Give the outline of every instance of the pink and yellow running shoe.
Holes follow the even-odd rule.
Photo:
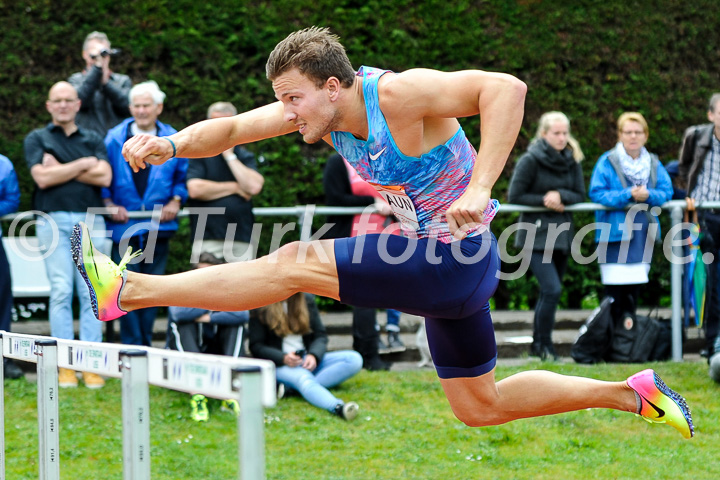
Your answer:
[[[653,369],[647,369],[628,378],[627,383],[637,394],[641,400],[641,406],[639,416],[651,423],[665,423],[677,429],[686,438],[691,438],[694,434],[694,428],[690,411],[684,398],[679,394],[668,387]]]
[[[85,223],[81,222],[74,227],[71,237],[71,249],[73,259],[81,275],[85,281],[89,289],[92,307],[97,318],[102,321],[110,321],[126,314],[119,306],[119,298],[125,283],[126,266],[129,261],[141,254],[141,250],[131,254],[131,247],[128,248],[120,263],[116,264],[107,256],[95,248],[91,240],[89,229]]]

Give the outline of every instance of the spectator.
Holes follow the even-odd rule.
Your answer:
[[[0,217],[7,214],[17,211],[20,201],[20,192],[16,174],[12,162],[6,157],[0,154]],[[2,230],[0,227],[0,330],[11,332],[13,298],[9,263],[2,242]],[[4,357],[4,378],[15,379],[22,378],[24,374],[20,367],[10,359]]]
[[[228,261],[249,260],[256,256],[255,245],[251,244],[251,235],[254,222],[252,197],[261,193],[264,182],[263,176],[258,172],[254,155],[242,146],[235,146],[213,157],[192,160],[188,170],[187,183],[191,207],[218,207],[224,209],[224,213],[210,215],[206,217],[191,215],[191,231],[194,238],[191,261],[195,261],[203,251],[211,253]],[[207,117],[211,119],[237,115],[237,109],[229,102],[216,102],[209,107]]]
[[[159,121],[158,117],[162,112],[165,95],[153,80],[135,85],[129,93],[132,116],[109,131],[105,139],[109,160],[113,170],[113,181],[109,188],[103,190],[104,205],[115,210],[108,225],[113,240],[112,257],[118,263],[129,245],[135,250],[144,249],[144,255],[127,267],[132,271],[155,275],[164,274],[169,250],[169,241],[178,228],[177,215],[182,203],[187,199],[185,180],[188,164],[187,158],[175,158],[161,166],[153,166],[134,174],[123,157],[121,151],[124,142],[136,134],[143,133],[166,137],[176,132],[174,128]],[[126,344],[150,346],[157,308],[148,308],[135,311],[121,319],[121,341]],[[150,222],[146,219],[128,218],[128,211],[153,211],[158,208],[161,215]]]
[[[393,212],[387,203],[380,198],[366,193],[361,195],[353,193],[353,189],[347,164],[340,155],[334,154],[329,157],[325,167],[323,181],[326,203],[332,206],[353,207],[374,205],[377,211],[383,215],[379,223],[384,224],[385,218]],[[377,321],[377,311],[373,308],[353,306],[353,318],[352,322],[353,340],[353,348],[363,356],[363,367],[371,371],[380,370],[388,370],[390,365],[379,358],[379,351],[381,343]],[[328,221],[332,226],[325,235],[325,238],[342,238],[354,236],[353,228],[355,217],[348,215],[328,216]]]
[[[527,229],[519,229],[515,241],[515,246],[525,249],[530,256],[530,268],[539,283],[539,295],[535,308],[533,338],[530,354],[545,359],[557,359],[552,340],[556,309],[562,292],[562,284],[574,234],[572,214],[565,211],[565,206],[581,202],[585,199],[585,188],[583,174],[580,163],[584,157],[579,145],[570,133],[569,119],[562,112],[547,112],[541,116],[536,134],[526,153],[519,158],[509,187],[508,200],[512,203],[549,208],[550,212],[530,212],[521,214],[519,221],[531,225],[533,235],[526,239]]]
[[[170,348],[174,350],[189,352],[206,353],[236,357],[246,356],[243,347],[243,335],[249,319],[249,311],[219,312],[187,307],[178,307],[170,306],[168,315],[171,333]],[[191,398],[191,418],[196,421],[207,421],[209,417],[209,411],[207,405],[207,398],[201,394],[193,394]],[[223,263],[220,259],[209,253],[203,253],[200,258],[195,268],[202,268]],[[221,408],[239,414],[239,403],[233,399],[223,400]]]
[[[74,267],[72,259],[67,255],[73,226],[80,221],[86,221],[97,237],[98,249],[104,253],[109,253],[109,242],[102,235],[105,231],[105,222],[101,216],[92,214],[88,209],[102,207],[101,189],[110,185],[112,174],[102,138],[95,132],[76,125],[75,120],[80,104],[75,88],[64,80],[52,86],[45,106],[53,119],[46,127],[34,130],[25,138],[24,147],[27,164],[36,187],[33,199],[34,209],[45,213],[36,225],[36,233],[42,249],[51,290],[49,302],[49,318],[52,337],[64,339],[74,339],[72,306],[73,292],[77,292],[80,302],[80,341],[102,342],[102,329],[91,308],[91,301],[83,280]],[[61,387],[77,387],[76,373],[68,369],[59,369],[59,383]],[[84,384],[90,388],[100,388],[105,384],[101,376],[83,371]]]
[[[720,93],[714,93],[709,100],[707,116],[711,123],[689,127],[685,132],[679,158],[679,176],[691,198],[698,202],[720,201]],[[708,358],[714,355],[720,323],[720,294],[717,287],[717,279],[720,272],[720,263],[718,259],[720,252],[720,209],[701,209],[697,212],[705,234],[705,239],[713,255],[713,260],[709,267],[713,273],[708,280],[715,288],[708,288],[706,312],[704,319],[704,325]]]
[[[359,409],[355,402],[344,402],[335,397],[328,389],[338,385],[358,373],[362,367],[362,357],[355,351],[340,351],[326,352],[328,339],[313,296],[308,294],[296,293],[285,301],[276,303],[252,312],[250,322],[249,345],[252,356],[273,361],[277,367],[276,371],[277,381],[285,386],[286,391],[295,390],[311,404],[349,421],[356,417]]]
[[[83,44],[82,56],[86,65],[83,71],[72,74],[68,80],[76,89],[81,102],[81,109],[77,116],[77,124],[81,127],[95,131],[102,137],[123,119],[130,115],[128,94],[132,85],[131,79],[126,75],[113,72],[109,66],[111,57],[119,51],[111,49],[111,45],[106,33],[95,31],[87,35]]]
[[[673,193],[671,182],[668,174],[656,155],[649,153],[645,147],[649,134],[647,122],[641,114],[636,112],[624,112],[617,121],[618,142],[615,147],[600,157],[594,169],[590,183],[589,196],[592,201],[616,209],[596,212],[596,220],[601,228],[595,231],[598,244],[601,280],[609,296],[613,297],[612,313],[615,320],[635,315],[640,285],[647,283],[654,241],[661,239],[658,218],[648,208],[661,205],[670,199]],[[634,206],[627,212],[623,209],[629,204]]]

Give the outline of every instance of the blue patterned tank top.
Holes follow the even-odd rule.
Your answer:
[[[368,123],[368,141],[358,139],[348,132],[337,131],[330,134],[335,148],[355,169],[362,178],[374,186],[388,202],[401,223],[404,235],[412,238],[434,237],[447,244],[455,238],[450,233],[445,214],[448,208],[465,190],[470,180],[476,156],[476,152],[461,128],[445,143],[418,157],[405,156],[397,147],[379,105],[378,92],[378,80],[387,70],[362,66],[358,72],[363,78],[363,87]],[[489,204],[483,224],[487,225],[496,212],[499,204],[493,199]],[[468,231],[468,236],[479,233],[477,227]]]

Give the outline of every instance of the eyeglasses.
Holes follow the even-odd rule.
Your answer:
[[[623,131],[621,132],[623,135],[630,136],[640,136],[645,135],[645,132],[643,131]]]

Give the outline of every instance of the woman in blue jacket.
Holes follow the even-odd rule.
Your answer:
[[[656,155],[649,153],[645,147],[649,134],[647,122],[641,114],[636,112],[625,112],[618,118],[617,127],[619,141],[614,148],[600,157],[593,171],[588,195],[592,201],[614,209],[596,212],[597,229],[596,235],[602,282],[606,289],[606,294],[614,298],[612,310],[614,319],[635,313],[640,285],[647,283],[654,242],[660,239],[660,230],[657,215],[659,206],[671,199],[673,192],[670,177]]]

